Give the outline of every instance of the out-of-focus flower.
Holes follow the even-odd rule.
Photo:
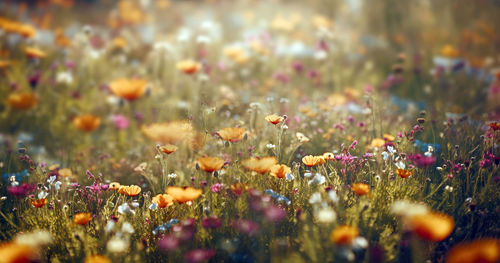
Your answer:
[[[213,249],[195,249],[188,252],[184,255],[184,261],[187,263],[196,263],[205,262],[207,261],[215,255],[215,250]]]
[[[48,245],[53,241],[53,237],[50,232],[49,232],[45,230],[35,230],[37,231],[26,233],[22,233],[17,235],[14,239],[15,243],[19,244],[26,245],[37,248]]]
[[[37,258],[37,251],[31,246],[26,245],[22,244],[18,244],[14,242],[4,243],[0,244],[0,258],[2,262],[11,263],[22,263],[35,262]]]
[[[325,161],[325,159],[321,156],[316,156],[308,155],[304,157],[303,156],[302,161],[306,166],[311,167],[323,164]]]
[[[36,186],[27,184],[23,183],[25,184],[14,186],[9,186],[7,189],[8,193],[16,197],[20,198],[25,196],[36,188]]]
[[[282,116],[277,115],[273,114],[271,115],[269,115],[265,117],[265,120],[270,123],[275,125],[281,123],[284,119],[284,117]]]
[[[124,116],[119,114],[117,115],[113,115],[111,116],[111,120],[116,128],[120,130],[123,130],[128,128],[130,124],[129,120]]]
[[[167,194],[159,194],[155,196],[154,196],[152,200],[152,202],[158,205],[158,207],[163,208],[173,205],[173,200],[175,199],[171,196]]]
[[[356,183],[351,186],[351,190],[357,194],[355,195],[362,196],[368,194],[370,192],[370,188],[368,184],[360,183]]]
[[[141,131],[149,138],[157,142],[168,144],[177,144],[187,142],[192,143],[195,136],[192,125],[186,121],[174,121],[167,123],[156,123],[142,126]]]
[[[448,215],[440,213],[432,212],[428,212],[428,213],[416,215],[409,218],[409,222],[412,229],[415,234],[424,239],[430,241],[439,242],[443,240],[449,236],[452,232],[454,227],[454,221],[452,217]]]
[[[178,247],[180,243],[180,239],[173,235],[167,235],[158,241],[158,248],[163,251],[175,251]]]
[[[120,186],[121,186],[120,183],[116,182],[113,182],[109,184],[109,188],[107,189],[114,190],[119,190]]]
[[[230,188],[233,193],[237,196],[239,197],[242,193],[246,191],[249,188],[246,185],[239,182],[235,184],[232,184],[230,187]]]
[[[206,217],[202,219],[202,225],[204,228],[215,229],[221,226],[222,222],[216,215],[211,215],[213,216]]]
[[[243,128],[223,128],[217,132],[218,136],[224,140],[227,141],[234,143],[239,141],[243,139],[245,135],[246,130]]]
[[[281,208],[277,206],[273,205],[272,205],[264,209],[264,217],[269,221],[274,222],[278,222],[282,220],[286,217],[286,212]]]
[[[224,160],[218,157],[204,157],[198,159],[198,162],[200,169],[206,172],[211,173],[215,171],[220,170],[224,165]]]
[[[41,208],[47,204],[48,202],[49,201],[45,198],[40,198],[42,199],[36,199],[31,201],[32,205],[37,208]]]
[[[376,138],[372,140],[370,146],[376,148],[380,148],[384,146],[386,142],[385,141],[385,140],[380,138]]]
[[[27,110],[33,107],[38,103],[38,99],[37,98],[33,93],[29,92],[23,92],[19,93],[10,93],[7,99],[7,104],[12,108],[20,110]]]
[[[26,47],[24,51],[27,57],[28,56],[30,58],[41,58],[46,57],[46,53],[43,51],[37,48],[33,47]]]
[[[111,263],[111,259],[110,261],[107,257],[100,255],[94,255],[85,258],[84,263]]]
[[[89,213],[78,213],[74,215],[73,222],[76,224],[81,225],[85,225],[92,219],[92,215]]]
[[[184,203],[195,200],[201,196],[203,192],[201,189],[198,189],[191,187],[182,188],[180,187],[171,186],[167,188],[166,193],[173,197],[176,201],[180,203]]]
[[[411,176],[412,174],[413,173],[409,170],[401,169],[397,169],[396,172],[396,174],[402,178],[407,178]]]
[[[140,187],[136,185],[125,186],[121,185],[118,190],[120,194],[122,194],[133,197],[138,195],[141,191],[141,187]]]
[[[239,219],[241,220],[237,220],[232,223],[232,226],[239,231],[244,233],[250,236],[253,236],[257,234],[259,230],[259,226],[256,222],[244,219]]]
[[[159,147],[160,151],[161,151],[167,154],[170,154],[176,151],[178,148],[177,146],[170,144],[166,144],[168,145],[164,145]]]
[[[337,227],[331,232],[330,236],[330,240],[335,243],[339,245],[350,245],[355,238],[359,236],[359,232],[358,228],[351,226],[347,225],[343,225],[338,227]]]
[[[315,216],[319,223],[331,223],[335,221],[336,219],[336,214],[334,210],[328,207],[324,208],[321,208],[316,214],[316,216]]]
[[[266,173],[276,164],[277,164],[277,159],[274,157],[265,157],[261,158],[253,157],[242,161],[242,165],[247,169],[254,172],[261,174],[265,174]]]
[[[121,238],[113,237],[115,238],[110,239],[107,244],[106,247],[107,250],[112,253],[123,253],[127,251],[129,247],[129,243],[125,240]]]
[[[422,204],[417,204],[404,200],[398,200],[400,201],[395,201],[391,206],[391,210],[390,208],[391,213],[407,218],[410,218],[417,215],[420,215],[428,213],[428,209],[426,205]]]
[[[73,125],[82,131],[87,132],[91,132],[95,130],[99,127],[101,122],[101,118],[97,116],[89,114],[83,114],[78,116],[77,116],[72,120]]]
[[[440,54],[445,57],[450,58],[455,58],[459,57],[459,52],[456,48],[451,45],[447,44],[449,45],[442,46],[444,47],[440,50]]]
[[[67,168],[63,168],[59,170],[58,169],[58,174],[63,177],[71,177],[73,174],[71,170],[72,169]]]
[[[500,261],[500,246],[499,244],[500,240],[491,238],[481,239],[475,240],[471,242],[467,242],[456,245],[449,250],[446,257],[446,263],[494,263]]]
[[[113,81],[109,84],[109,89],[117,96],[127,100],[131,101],[135,100],[139,98],[145,93],[147,85],[147,81],[142,79],[129,79],[121,78]]]
[[[286,175],[290,173],[291,173],[291,168],[284,164],[275,164],[277,165],[273,165],[270,169],[270,174],[278,178],[285,178]]]
[[[310,142],[309,141],[310,139],[303,134],[304,133],[297,132],[296,135],[297,138],[300,143]]]
[[[186,74],[192,74],[196,73],[200,70],[202,65],[198,62],[191,60],[183,60],[179,62],[176,64],[177,69]]]

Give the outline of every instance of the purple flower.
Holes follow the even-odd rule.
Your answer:
[[[213,249],[196,249],[188,252],[184,255],[184,258],[185,262],[190,263],[194,263],[203,262],[208,260],[215,255],[215,250]]]
[[[232,224],[235,229],[250,236],[253,236],[257,234],[259,230],[259,226],[258,223],[249,220],[243,219],[239,219],[241,220],[234,221]]]
[[[202,225],[204,228],[211,229],[215,229],[221,226],[222,223],[220,219],[218,219],[216,215],[214,215],[202,219]]]
[[[35,185],[30,185],[25,183],[19,186],[12,186],[8,187],[8,193],[12,195],[19,198],[23,197],[35,189]]]
[[[212,192],[217,193],[222,189],[222,184],[218,183],[214,184],[210,187],[210,188]]]
[[[119,115],[113,115],[112,114],[111,119],[115,127],[120,130],[126,129],[129,127],[130,123],[128,119],[125,116],[121,115],[117,114]]]
[[[410,155],[408,159],[414,162],[416,166],[423,168],[426,168],[431,166],[435,163],[436,159],[434,156],[425,156],[420,154],[416,154],[414,155]]]
[[[264,215],[267,220],[270,221],[274,222],[278,222],[284,219],[286,215],[285,211],[281,208],[273,205],[274,206],[270,206],[264,210]]]
[[[172,235],[167,235],[163,237],[163,238],[159,240],[158,245],[159,249],[165,251],[173,251],[177,249],[180,243],[179,239],[176,237]]]

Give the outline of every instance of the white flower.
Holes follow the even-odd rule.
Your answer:
[[[151,203],[148,208],[152,210],[156,210],[158,207],[159,206],[155,203]]]
[[[177,177],[177,174],[173,173],[171,173],[167,175],[169,179],[170,177],[172,179]]]
[[[401,216],[406,217],[410,217],[412,216],[424,214],[428,212],[428,209],[426,205],[420,204],[411,203],[411,202],[404,200],[398,200],[400,201],[395,201],[391,206],[391,213]]]
[[[402,161],[398,161],[400,162],[395,163],[395,166],[400,169],[403,169],[403,171],[406,167],[405,163]]]
[[[122,232],[132,234],[134,233],[134,229],[130,223],[129,222],[125,222],[124,224],[123,222],[122,228]]]
[[[289,173],[290,174],[286,174],[286,179],[287,181],[291,181],[294,180],[295,176],[294,178],[293,174]]]
[[[309,203],[312,204],[317,204],[321,203],[322,200],[321,195],[319,192],[316,192],[312,194],[309,200]]]
[[[61,71],[63,72],[58,72],[56,76],[56,82],[58,83],[69,84],[73,83],[73,77],[71,73],[72,72],[66,71]]]
[[[48,193],[44,191],[41,191],[38,195],[38,199],[42,199],[47,197],[48,195]]]
[[[331,201],[335,203],[337,203],[339,200],[338,196],[336,192],[332,190],[330,190],[329,192],[328,190],[328,195]]]
[[[57,190],[55,191],[59,191],[61,186],[62,182],[58,181],[56,183],[55,181],[54,188]]]
[[[336,214],[334,210],[330,208],[326,207],[328,208],[323,208],[318,211],[316,215],[318,222],[323,223],[331,223],[335,221],[336,219]]]
[[[105,228],[105,232],[108,233],[110,232],[114,229],[115,225],[115,221],[113,220],[108,220],[106,225]]]
[[[132,210],[128,204],[128,203],[124,202],[126,203],[124,203],[118,207],[118,212],[121,214],[135,214],[135,211]]]
[[[53,182],[56,180],[57,176],[53,175],[52,177],[51,175],[47,181],[49,184],[55,183]]]
[[[274,149],[275,147],[275,145],[273,144],[268,144],[267,143],[266,148],[270,149]]]
[[[129,246],[128,242],[125,240],[117,238],[111,238],[113,239],[109,240],[106,247],[109,252],[114,253],[119,253],[126,252]]]
[[[387,161],[389,157],[389,153],[385,151],[384,151],[381,153],[383,157],[384,162],[385,161]]]
[[[14,241],[18,244],[29,245],[27,246],[35,247],[44,246],[49,244],[53,241],[53,237],[50,232],[49,232],[45,230],[37,230],[37,231],[29,233],[23,233],[19,234],[15,237]]]
[[[392,146],[387,146],[387,149],[392,156],[394,153],[396,153],[396,151],[394,147]]]
[[[324,184],[326,181],[326,177],[321,175],[322,174],[316,173],[312,180],[311,179],[308,183],[309,185],[313,184],[315,185]]]

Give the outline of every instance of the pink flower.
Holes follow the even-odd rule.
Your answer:
[[[268,208],[264,210],[264,214],[265,218],[269,221],[276,222],[280,221],[284,219],[286,215],[285,211],[281,208],[273,205],[274,206],[269,206]]]
[[[215,193],[218,193],[222,188],[222,184],[218,183],[214,184],[211,187],[211,191]]]
[[[168,235],[164,237],[158,242],[158,247],[160,250],[167,251],[173,251],[177,249],[179,245],[180,242],[178,238],[172,235]]]
[[[250,236],[253,236],[257,234],[259,230],[259,226],[258,223],[248,220],[244,219],[240,219],[240,220],[235,221],[232,223],[233,227],[239,231],[244,233]]]
[[[121,130],[126,129],[129,127],[130,123],[128,119],[125,116],[121,115],[113,115],[112,114],[111,119],[113,123],[116,128]]]
[[[218,217],[214,215],[202,219],[202,225],[204,228],[211,229],[215,229],[221,226],[222,223],[220,219],[216,218]]]
[[[203,262],[208,260],[215,255],[215,250],[213,249],[194,249],[196,250],[192,250],[185,254],[184,258],[185,262],[190,263],[194,263]]]

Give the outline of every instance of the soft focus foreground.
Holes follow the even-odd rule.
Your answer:
[[[500,2],[491,0],[396,1],[392,0],[258,1],[189,1],[147,0],[95,1],[49,0],[45,1],[1,1],[0,12],[0,262],[446,262],[450,263],[495,262],[500,261],[500,176],[500,31]]]

